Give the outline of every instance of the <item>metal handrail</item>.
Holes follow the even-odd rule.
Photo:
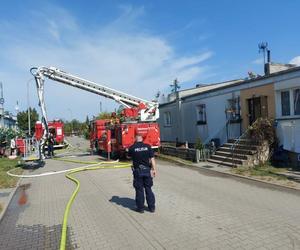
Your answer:
[[[257,123],[258,123],[259,119],[259,118],[250,126],[248,126],[248,127],[244,133],[236,139],[235,140],[235,141],[230,148],[230,150],[231,154],[230,154],[221,161],[217,166],[222,165],[223,161],[224,162],[231,157],[232,166],[233,168],[236,164],[234,162],[234,152],[238,145],[242,145],[240,140],[247,139],[245,144],[244,142],[243,145],[248,145],[247,142],[248,140],[249,145],[252,145],[254,141],[254,143],[259,143],[258,145],[260,145],[260,141],[258,138],[251,138],[250,134],[250,128]],[[272,151],[269,155],[269,159],[273,153]],[[257,153],[258,148],[256,147],[255,153]],[[272,145],[271,143],[269,146]]]
[[[231,147],[230,148],[231,155],[228,156],[220,163],[217,165],[219,166],[227,159],[231,157],[232,159],[232,168],[234,165],[234,160],[233,162],[234,154],[234,150],[243,138],[245,138],[248,134],[250,130],[250,126],[248,126],[248,127],[244,133],[238,137]],[[226,124],[222,129],[228,125],[227,122]],[[258,121],[256,120],[253,124],[254,124]],[[218,134],[220,132],[219,130]]]
[[[230,149],[232,154],[231,153],[232,157],[232,166],[234,166],[234,162],[233,160],[234,156],[234,152],[235,148],[239,145],[241,140],[245,138],[250,139],[249,136],[250,127],[258,122],[258,119],[256,119],[254,123],[253,122],[251,126],[249,125],[248,127],[242,135],[237,139],[236,140],[233,144]],[[252,143],[252,140],[251,141]]]
[[[26,138],[28,139],[24,139],[24,143],[23,150],[24,151],[23,156],[23,160],[28,160],[30,158],[38,159],[40,158],[39,153],[39,142],[36,140],[32,138]]]

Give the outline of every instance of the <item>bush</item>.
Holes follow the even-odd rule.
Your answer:
[[[0,128],[0,142],[4,142],[5,141],[10,142],[10,140],[16,137],[21,137],[25,136],[24,132],[16,130],[9,128]]]
[[[89,140],[90,138],[90,133],[88,129],[86,129],[85,131],[84,129],[83,135],[85,139]]]
[[[267,141],[269,145],[271,145],[277,142],[276,131],[274,125],[274,120],[265,118],[258,118],[256,122],[252,124],[249,128],[250,134],[251,139],[253,139],[259,142]]]
[[[202,143],[200,138],[197,138],[195,143],[195,147],[194,145],[195,149],[202,150],[204,147],[203,143]]]
[[[267,142],[268,152],[268,159],[270,159],[274,151],[278,146],[278,140],[276,134],[276,130],[274,124],[274,120],[266,118],[258,118],[249,128],[249,135],[251,140],[258,142],[262,146],[265,141]]]

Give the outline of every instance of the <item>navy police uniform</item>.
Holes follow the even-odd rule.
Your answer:
[[[136,142],[129,148],[128,155],[132,158],[133,164],[133,176],[134,178],[133,183],[136,193],[136,205],[138,210],[144,210],[144,200],[145,202],[144,190],[145,190],[148,207],[150,211],[155,211],[155,197],[153,192],[151,188],[153,185],[153,179],[150,172],[151,168],[150,163],[150,159],[154,157],[154,154],[151,146],[142,142]]]

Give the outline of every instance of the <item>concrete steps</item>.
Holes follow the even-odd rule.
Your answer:
[[[253,155],[255,152],[255,150],[238,149],[237,150],[237,147],[234,151],[235,154],[249,155]],[[229,147],[223,147],[223,146],[218,149],[221,152],[227,152],[231,153],[232,151],[233,150]]]
[[[219,165],[232,167],[234,165],[232,163],[228,162],[224,162],[212,159],[213,158],[211,158],[206,161]]]
[[[252,160],[253,156],[257,151],[259,146],[257,142],[251,141],[252,140],[241,139],[237,142],[238,141],[234,139],[230,139],[227,143],[223,144],[211,157],[208,161],[219,165],[230,166],[238,166],[247,165]]]
[[[257,147],[258,146],[252,145],[240,144],[234,145],[234,143],[226,143],[222,145],[222,147],[226,147],[231,149],[234,146],[235,149],[250,150],[255,151]]]
[[[244,144],[248,145],[250,141],[251,145],[256,146],[260,146],[258,142],[252,140],[246,139],[240,139],[239,142],[240,145],[246,145]],[[229,143],[236,143],[237,141],[237,139],[230,139],[226,142]]]
[[[231,150],[230,152],[226,151],[218,151],[218,154],[216,155],[224,157],[229,158],[231,157],[231,159],[234,153],[234,157],[241,160],[245,160],[249,159],[247,157],[247,153],[242,153],[238,152],[240,153],[235,152],[232,154]],[[252,151],[244,151],[247,152],[254,152]]]

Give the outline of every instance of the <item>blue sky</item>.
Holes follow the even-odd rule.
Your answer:
[[[300,2],[295,0],[283,1],[138,1],[1,1],[0,32],[0,81],[4,83],[5,109],[14,111],[15,103],[19,100],[21,110],[27,109],[26,88],[28,80],[30,87],[30,105],[37,106],[36,90],[29,71],[31,66],[55,66],[71,73],[145,99],[152,99],[157,91],[168,93],[170,84],[177,77],[183,89],[191,87],[199,83],[210,83],[246,77],[249,70],[262,74],[262,55],[258,53],[257,43],[267,41],[271,50],[272,61],[287,63],[291,62],[300,64],[300,48],[299,17]],[[99,112],[100,100],[102,103],[102,109],[109,111],[117,106],[113,103],[98,96],[52,82],[47,80],[46,93],[47,108],[50,118],[77,118],[83,121],[87,115],[91,116]]]

